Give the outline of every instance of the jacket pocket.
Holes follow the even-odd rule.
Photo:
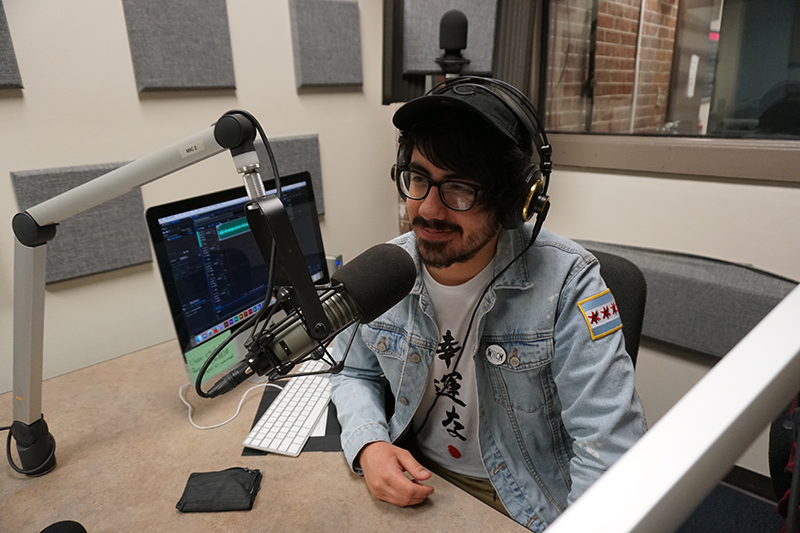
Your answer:
[[[361,332],[362,339],[366,346],[379,357],[386,357],[394,359],[401,359],[408,350],[408,343],[403,334],[392,329],[381,327],[381,324],[373,322],[362,327]]]
[[[490,339],[482,339],[480,355],[483,359],[491,383],[494,401],[506,407],[510,407],[524,412],[531,413],[541,408],[552,398],[553,388],[550,378],[549,366],[552,361],[552,338],[529,341],[494,341]]]

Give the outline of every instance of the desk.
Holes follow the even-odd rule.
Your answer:
[[[228,531],[235,533],[273,531],[415,531],[525,531],[521,526],[436,476],[428,482],[436,489],[430,500],[411,508],[400,508],[373,499],[361,477],[351,473],[341,452],[306,452],[295,458],[274,455],[242,457],[242,442],[255,416],[262,389],[249,394],[237,419],[219,429],[195,430],[187,420],[187,410],[178,397],[178,388],[187,381],[176,342],[168,342],[49,380],[43,383],[43,407],[45,418],[56,441],[57,468],[42,477],[29,478],[13,471],[4,459],[0,471],[0,532],[36,533],[53,522],[70,519],[82,523],[90,533],[137,531],[163,532]],[[253,510],[246,512],[180,514],[175,507],[191,472],[215,471],[235,466],[260,469],[264,477]],[[232,392],[213,400],[200,399],[191,388],[187,395],[195,410],[195,422],[202,426],[220,423],[233,415],[247,383]],[[11,393],[0,395],[0,426],[11,425]]]

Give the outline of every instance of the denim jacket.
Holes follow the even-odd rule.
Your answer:
[[[634,369],[625,348],[621,329],[604,335],[592,331],[588,317],[579,305],[606,290],[596,258],[578,245],[543,229],[533,246],[492,284],[481,302],[470,335],[476,337],[474,357],[479,401],[479,444],[486,472],[510,516],[533,531],[541,532],[580,495],[646,431],[643,412],[634,388]],[[408,233],[391,241],[409,252],[417,265],[418,277],[410,295],[373,322],[359,326],[341,374],[331,376],[332,394],[342,428],[341,440],[345,456],[354,472],[362,473],[354,458],[367,443],[381,440],[395,443],[407,430],[428,382],[439,335],[432,305],[421,278],[414,233]],[[502,230],[498,243],[495,273],[500,272],[527,244],[533,227],[526,225],[522,229]],[[332,355],[339,359],[352,333],[350,328],[335,339]],[[388,383],[394,398],[394,413],[387,422],[383,386]],[[496,356],[498,345],[505,354],[504,361],[487,359],[489,345]]]

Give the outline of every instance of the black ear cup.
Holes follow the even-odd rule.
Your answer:
[[[537,166],[531,165],[525,169],[520,190],[520,200],[519,204],[514,210],[512,214],[515,219],[515,223],[524,223],[531,219],[535,212],[533,207],[536,203],[535,197],[542,193],[543,184],[540,173]]]
[[[407,196],[402,189],[399,180],[400,178],[398,174],[400,166],[397,164],[393,164],[391,170],[391,178],[395,183],[398,193],[403,201],[407,201]]]
[[[396,164],[393,165],[391,171],[391,178],[395,182],[399,195],[404,202],[407,198],[400,185],[398,172],[410,164],[411,154],[405,149],[401,147],[398,150]]]
[[[549,198],[544,191],[544,183],[541,173],[537,167],[533,166],[527,176],[523,190],[522,202],[520,210],[522,223],[529,221],[535,214],[540,217],[545,215],[549,206]]]

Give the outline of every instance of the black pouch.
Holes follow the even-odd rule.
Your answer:
[[[176,506],[180,512],[213,512],[247,510],[251,510],[256,496],[260,488],[260,483],[262,476],[259,470],[252,470],[245,468],[236,467],[217,472],[191,473],[182,496]]]

